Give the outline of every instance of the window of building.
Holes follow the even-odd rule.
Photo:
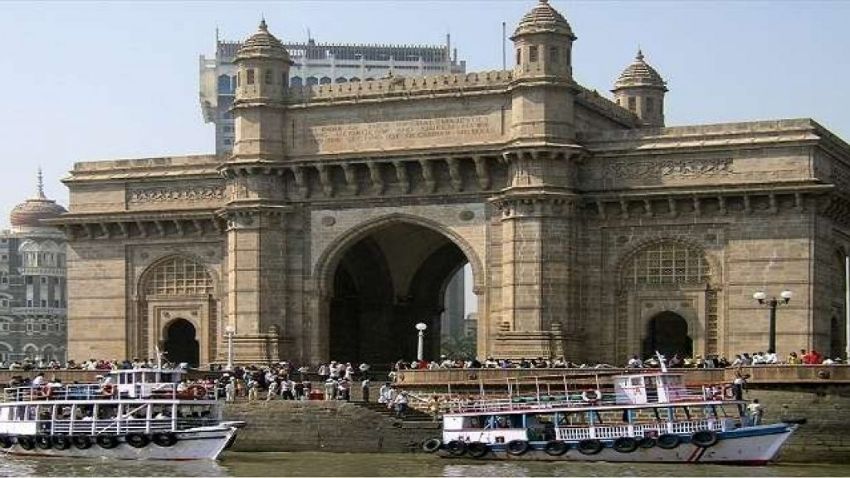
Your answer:
[[[267,84],[272,84],[273,80],[273,75],[272,70],[268,69],[267,68],[264,72],[264,83]]]
[[[631,96],[629,97],[628,98],[628,109],[632,111],[636,111],[636,98],[632,96]]]
[[[26,281],[25,279],[26,284],[30,285],[33,284],[33,277],[31,276],[26,276]]]
[[[330,84],[332,83],[332,79],[329,77],[322,77],[319,82],[319,83],[323,85],[326,84]]]
[[[42,308],[47,307],[47,300],[45,299],[41,299],[40,303]]]
[[[233,143],[232,139],[228,138],[226,138],[223,140],[223,144],[229,146],[233,144]]]
[[[6,244],[8,241],[8,239],[6,238],[0,238],[0,243]]]
[[[34,328],[34,324],[30,322],[29,321],[26,325],[26,331],[28,332],[32,332]]]
[[[549,61],[552,63],[558,63],[558,47],[553,46],[549,48]]]
[[[60,306],[60,301],[58,300],[54,300],[53,303],[53,307],[55,308],[59,308]]]
[[[1,256],[0,254],[0,259],[2,259],[4,261],[8,260],[8,255],[6,254],[2,254]]]
[[[219,93],[231,93],[231,81],[229,75],[220,75],[218,78],[218,89]]]
[[[7,284],[8,282],[8,278],[6,274],[2,274],[4,275],[0,275],[0,284]]]
[[[312,76],[307,78],[306,83],[307,86],[317,85],[318,83],[318,78]]]
[[[529,61],[532,62],[537,62],[538,60],[538,50],[537,46],[530,46],[529,49]]]
[[[59,277],[55,277],[54,280],[54,284],[58,284],[60,283],[60,279]]]
[[[623,279],[626,285],[697,284],[707,282],[710,276],[710,269],[707,261],[702,251],[678,242],[668,241],[649,245],[632,257],[626,266]]]
[[[566,65],[571,65],[571,51],[569,47],[567,47],[565,51],[565,55]]]
[[[47,277],[42,276],[40,279],[41,284],[47,284],[48,280]]]
[[[246,80],[246,84],[251,85],[255,84],[254,83],[254,78],[255,72],[254,74],[254,69],[248,69],[246,72],[247,75]]]
[[[33,301],[32,299],[28,299],[27,302],[27,307],[33,307]]]
[[[517,49],[516,52],[516,64],[520,66],[522,58],[521,49]]]
[[[40,325],[40,330],[43,332],[48,330],[48,324],[44,323],[43,323],[41,324]]]
[[[204,266],[196,262],[180,257],[176,257],[167,260],[154,267],[148,274],[148,280],[144,288],[146,295],[196,295],[213,293],[213,283],[212,278]]]
[[[8,307],[9,306],[9,302],[8,299],[0,299],[0,306],[4,307]]]
[[[645,99],[645,104],[647,113],[651,113],[654,112],[655,107],[654,106],[654,98],[648,97],[646,98]]]
[[[292,87],[301,87],[302,85],[302,80],[300,77],[296,76],[291,78],[291,83],[290,83]]]

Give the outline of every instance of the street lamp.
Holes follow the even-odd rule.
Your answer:
[[[228,354],[227,359],[226,370],[231,371],[233,368],[233,337],[235,334],[235,327],[232,325],[227,325],[225,328],[225,335],[227,338]]]
[[[769,306],[769,344],[767,352],[772,353],[776,352],[775,342],[776,338],[776,311],[778,304],[787,305],[792,297],[792,292],[786,289],[780,293],[781,303],[775,296],[768,300],[764,291],[758,291],[753,294],[753,298],[758,301],[759,304]]]
[[[424,354],[424,332],[427,328],[427,324],[420,322],[415,325],[415,327],[418,332],[418,340],[417,357],[417,361],[422,361]]]

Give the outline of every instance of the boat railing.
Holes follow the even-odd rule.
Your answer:
[[[198,427],[218,425],[219,421],[212,418],[181,418],[173,419],[169,417],[148,419],[142,418],[126,418],[118,419],[113,417],[106,419],[69,419],[39,420],[35,422],[39,433],[48,434],[78,435],[123,434],[134,432],[150,434],[151,433],[184,430]]]
[[[609,439],[615,439],[621,437],[635,437],[656,436],[664,434],[692,434],[698,431],[705,430],[719,431],[723,428],[720,420],[690,420],[678,422],[659,422],[617,425],[600,425],[568,426],[556,428],[556,433],[560,440]]]
[[[30,386],[5,388],[3,398],[4,402],[22,402],[52,400],[68,401],[85,400],[137,399],[150,399],[213,400],[218,398],[216,387],[209,387],[199,384],[185,385],[173,383],[147,384],[135,384],[130,391],[123,386],[108,384],[71,384],[58,386],[54,385]]]

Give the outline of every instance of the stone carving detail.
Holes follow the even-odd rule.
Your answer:
[[[225,187],[222,185],[210,186],[159,187],[139,189],[129,191],[129,197],[128,202],[132,204],[187,201],[191,202],[198,201],[210,201],[223,200],[225,197]]]
[[[604,170],[603,176],[608,179],[623,179],[677,177],[689,177],[728,174],[732,173],[732,158],[717,158],[715,159],[675,160],[663,161],[639,160],[616,161],[609,163]]]

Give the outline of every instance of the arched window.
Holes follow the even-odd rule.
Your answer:
[[[218,89],[219,93],[231,93],[231,81],[228,75],[223,74],[218,77]]]
[[[318,83],[318,79],[315,77],[312,76],[307,78],[306,83],[307,86],[317,85]]]
[[[360,82],[361,80],[357,77],[353,77],[348,81],[351,82]]]
[[[213,293],[213,280],[205,266],[194,261],[181,257],[174,257],[158,263],[146,274],[147,280],[143,287],[144,294],[149,295],[200,295]]]
[[[254,82],[255,74],[254,69],[248,69],[247,71],[246,84],[250,85],[254,84]]]
[[[516,64],[519,65],[521,64],[522,56],[521,50],[519,47],[516,51]]]
[[[707,282],[710,276],[710,268],[704,254],[700,249],[670,240],[649,245],[632,256],[626,264],[623,270],[623,284],[627,286],[654,285],[696,284]]]
[[[266,69],[264,72],[264,83],[267,84],[272,84],[273,80],[273,73],[271,69]]]
[[[330,84],[332,83],[332,79],[329,77],[325,76],[320,79],[319,83],[324,85],[325,84]]]
[[[346,83],[349,81],[344,77],[339,77],[334,81],[337,83]]]
[[[532,62],[537,62],[538,60],[538,47],[536,46],[530,46],[529,49],[529,61]]]
[[[290,83],[292,87],[301,87],[302,85],[302,78],[297,76],[295,76],[291,78],[291,83]]]

